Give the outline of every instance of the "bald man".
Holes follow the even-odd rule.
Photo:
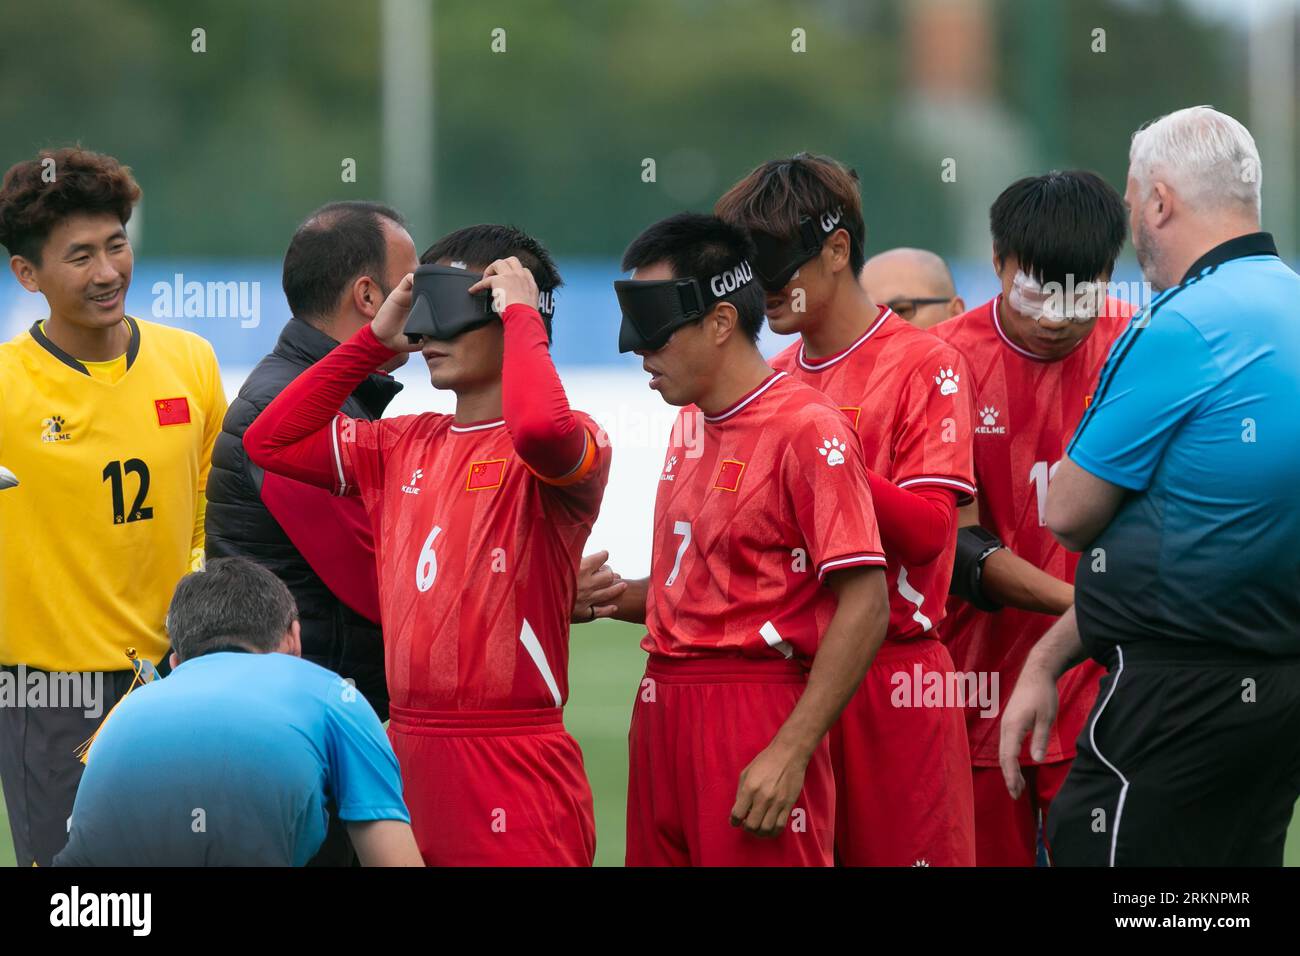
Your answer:
[[[911,248],[895,248],[881,253],[867,260],[860,275],[860,282],[875,303],[884,304],[901,317],[918,328],[928,328],[965,312],[964,301],[957,295],[950,270],[941,257],[927,250]]]

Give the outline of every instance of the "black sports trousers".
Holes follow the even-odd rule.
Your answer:
[[[1077,742],[1077,757],[1049,812],[1046,836],[1053,865],[1063,866],[1281,866],[1288,824],[1300,793],[1300,660],[1247,657],[1228,649],[1150,642],[1116,647],[1101,682],[1097,701]]]

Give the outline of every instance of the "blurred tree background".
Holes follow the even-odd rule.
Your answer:
[[[606,0],[436,0],[432,5],[433,88],[424,102],[434,130],[434,191],[426,208],[406,208],[418,244],[471,221],[509,220],[537,232],[560,256],[611,257],[648,221],[681,208],[706,209],[728,185],[763,159],[804,149],[830,153],[851,164],[862,178],[871,249],[903,244],[928,246],[949,256],[984,256],[983,215],[997,190],[1017,176],[1055,166],[1093,167],[1122,190],[1129,136],[1142,121],[1185,105],[1209,102],[1250,122],[1246,109],[1246,34],[1180,0],[914,0],[908,3],[840,0],[663,0],[629,4]],[[78,141],[133,165],[144,188],[138,250],[149,256],[279,257],[294,226],[313,208],[334,198],[395,198],[383,179],[381,0],[190,0],[43,0],[38,4],[6,1],[0,44],[0,162],[5,167],[43,147]],[[341,181],[343,159],[356,160],[356,183]],[[941,163],[956,159],[956,183],[941,180]],[[192,52],[193,29],[206,30],[206,52]],[[656,181],[641,181],[645,158],[656,160]],[[794,29],[805,31],[806,53],[792,52]],[[505,53],[491,50],[495,28],[505,29]],[[1106,52],[1095,52],[1092,30],[1105,29]]]

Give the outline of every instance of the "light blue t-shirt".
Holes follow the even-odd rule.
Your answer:
[[[1129,491],[1108,527],[1084,550],[1076,576],[1076,602],[1081,635],[1093,656],[1105,657],[1109,645],[1156,640],[1279,657],[1300,657],[1300,277],[1278,258],[1271,237],[1260,232],[1222,243],[1194,265],[1182,283],[1160,294],[1115,343],[1100,376],[1095,396],[1066,453],[1080,468]]]
[[[56,865],[198,866],[203,865],[302,865],[316,853],[325,837],[330,800],[342,821],[408,820],[397,761],[376,714],[362,695],[335,673],[295,656],[231,652],[217,652],[184,662],[167,677],[136,689],[108,717],[93,745],[73,809],[69,843],[55,861]]]

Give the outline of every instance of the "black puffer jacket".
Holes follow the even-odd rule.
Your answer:
[[[243,556],[270,569],[287,584],[297,603],[301,622],[304,657],[354,680],[383,720],[387,718],[387,692],[384,678],[382,638],[379,627],[341,603],[318,577],[260,500],[263,471],[248,460],[241,438],[255,417],[299,374],[334,348],[339,343],[302,320],[291,319],[282,331],[274,350],[254,368],[231,404],[215,444],[207,489],[206,550],[208,558]],[[403,386],[386,375],[373,374],[356,389],[341,410],[351,418],[378,419],[393,397]]]

